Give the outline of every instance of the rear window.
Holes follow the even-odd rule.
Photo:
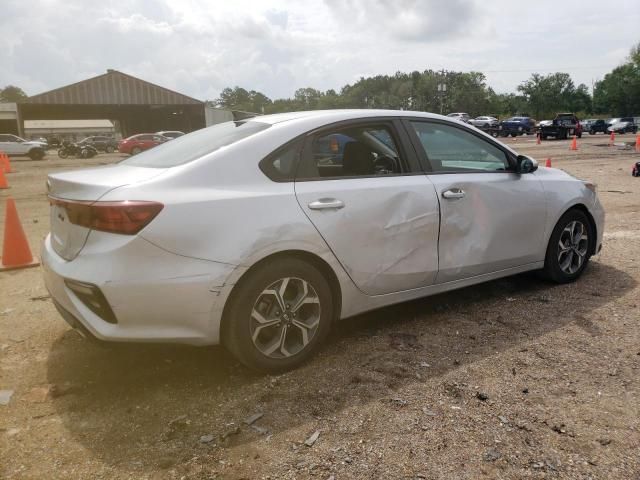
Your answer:
[[[188,163],[202,156],[239,141],[252,135],[269,128],[270,124],[254,121],[247,121],[243,122],[225,122],[184,135],[121,162],[128,165],[157,168],[166,168]]]

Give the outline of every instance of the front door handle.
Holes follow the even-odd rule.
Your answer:
[[[459,188],[452,188],[454,189],[447,190],[442,193],[442,197],[446,199],[458,199],[463,198],[465,195],[465,191]]]
[[[333,198],[322,198],[308,204],[308,207],[313,210],[330,209],[340,209],[344,207],[344,203],[340,200]]]

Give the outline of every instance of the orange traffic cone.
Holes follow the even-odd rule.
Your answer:
[[[612,130],[610,137],[609,146],[613,146],[613,145],[615,141],[615,134]]]
[[[12,170],[9,157],[4,152],[3,155],[3,164],[4,172],[7,173],[12,173]]]
[[[0,168],[0,189],[8,189],[9,187],[7,180],[4,174],[4,168]]]
[[[539,146],[541,143],[541,136],[539,132],[537,135],[537,139],[536,142]]]
[[[545,167],[551,168],[552,167],[551,160],[552,159],[548,158],[546,160]]]
[[[577,142],[577,138],[575,134],[573,137],[573,139],[570,148],[570,150],[575,151],[579,150],[578,149]]]
[[[636,139],[635,148],[636,152],[640,152],[640,134],[638,134]]]
[[[21,225],[13,198],[9,197],[7,201],[5,219],[4,239],[2,256],[2,260],[0,266],[0,271],[37,266],[39,263],[34,258],[30,250],[25,233]]]

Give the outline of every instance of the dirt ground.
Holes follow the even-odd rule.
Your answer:
[[[640,160],[640,154],[606,145],[608,139],[600,135],[580,139],[578,152],[569,151],[569,141],[548,141],[538,146],[532,137],[507,140],[517,149],[582,178],[596,180],[607,215],[604,249],[577,283],[561,286],[544,283],[532,275],[521,275],[376,311],[340,323],[319,355],[303,367],[283,375],[263,376],[249,372],[220,348],[136,345],[101,347],[80,339],[59,316],[49,299],[38,268],[0,273],[0,390],[14,390],[8,405],[0,405],[0,478],[113,479],[284,479],[295,478],[342,479],[521,479],[525,478],[640,479],[640,179],[630,177],[631,163]],[[50,153],[42,162],[15,159],[9,189],[0,191],[0,198],[14,197],[34,254],[48,230],[48,207],[44,181],[48,172],[117,161],[118,155],[101,155],[91,160],[60,159]],[[632,135],[618,136],[618,141],[632,142]]]

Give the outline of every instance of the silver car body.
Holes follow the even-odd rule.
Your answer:
[[[447,117],[461,121],[465,123],[469,123],[470,117],[471,116],[467,113],[461,112],[455,112],[447,115]]]
[[[554,168],[541,168],[530,174],[498,172],[443,174],[419,174],[311,181],[272,182],[258,167],[259,161],[287,142],[335,122],[377,118],[434,120],[465,129],[516,156],[514,151],[468,125],[437,115],[414,112],[363,110],[338,110],[270,115],[249,120],[270,124],[269,128],[186,163],[168,168],[150,168],[123,164],[52,174],[48,178],[50,196],[85,201],[153,200],[165,204],[161,213],[137,235],[118,235],[72,225],[54,205],[51,212],[52,231],[43,242],[42,259],[46,284],[56,303],[99,339],[127,341],[166,341],[201,345],[218,343],[225,304],[238,280],[256,263],[275,254],[287,253],[312,257],[328,268],[339,291],[339,318],[349,317],[372,309],[543,267],[546,248],[552,231],[560,216],[573,206],[582,206],[594,220],[600,250],[605,215],[596,195],[584,182]],[[91,311],[64,282],[66,278],[99,286],[119,321],[110,324]],[[327,199],[339,199],[345,208],[317,211],[312,204]],[[444,200],[444,192],[459,188],[467,192],[464,199]],[[149,158],[164,149],[164,145],[145,153]]]
[[[0,134],[0,151],[5,153],[8,155],[27,155],[35,148],[45,150],[49,146],[45,143],[40,141],[28,141],[11,134]]]
[[[489,116],[479,116],[467,122],[477,127],[490,127],[497,126],[499,123],[497,118]]]

